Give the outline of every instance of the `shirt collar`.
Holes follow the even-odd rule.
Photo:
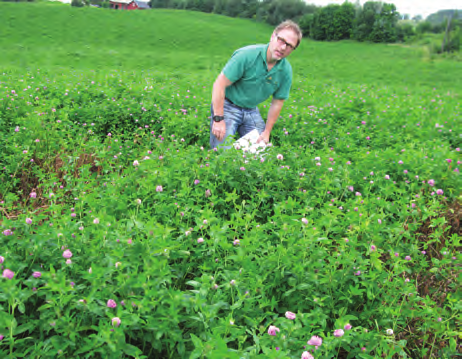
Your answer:
[[[266,67],[267,67],[267,52],[269,45],[269,43],[267,43],[262,49],[260,53],[262,57]],[[284,61],[286,59],[282,59],[282,60],[276,62],[276,63],[273,67],[274,70],[279,70],[281,66],[280,63]]]

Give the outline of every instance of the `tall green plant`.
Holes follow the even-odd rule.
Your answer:
[[[335,11],[333,23],[334,29],[334,40],[339,40],[348,39],[352,36],[353,32],[353,28],[355,12],[355,9],[353,4],[345,2]]]
[[[359,41],[387,42],[395,42],[397,39],[397,30],[396,28],[399,17],[399,15],[394,4],[390,4],[378,2],[371,2],[364,3],[363,9],[359,13],[356,20],[355,39]]]
[[[382,3],[378,2],[369,1],[364,4],[362,9],[359,9],[355,22],[354,38],[359,41],[364,41],[369,40],[369,37],[372,32],[373,28],[376,18],[380,12],[382,7]]]
[[[311,26],[310,32],[314,40],[323,40],[327,41],[348,39],[352,36],[355,11],[354,6],[349,3],[345,3],[342,5],[329,5],[320,9],[315,15],[313,19],[309,18],[305,18],[304,26]]]

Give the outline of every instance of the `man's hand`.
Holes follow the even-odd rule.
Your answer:
[[[226,124],[224,120],[222,121],[213,123],[212,132],[219,141],[222,141],[226,133]]]
[[[257,144],[263,141],[266,146],[269,142],[270,133],[265,131],[263,131],[260,136],[257,140],[256,142]]]
[[[278,99],[274,99],[273,97],[268,114],[268,118],[266,122],[265,129],[260,136],[257,141],[259,144],[262,140],[266,146],[269,142],[270,134],[274,125],[276,122],[279,116],[281,110],[283,106],[284,100]]]

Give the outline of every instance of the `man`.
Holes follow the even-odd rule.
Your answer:
[[[222,147],[226,149],[232,146],[222,146],[228,136],[238,133],[240,138],[253,130],[257,129],[260,135],[256,143],[268,143],[272,129],[278,118],[284,102],[288,98],[292,82],[292,69],[286,57],[290,55],[298,46],[302,38],[302,33],[298,25],[288,19],[276,27],[268,44],[264,45],[251,45],[236,50],[216,80],[213,86],[211,112],[212,116],[210,126],[210,144],[212,148]],[[269,96],[273,96],[266,124],[260,115],[257,105],[267,100]]]

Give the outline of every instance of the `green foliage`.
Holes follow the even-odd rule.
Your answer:
[[[83,7],[85,6],[85,2],[84,4],[83,0],[72,0],[71,2],[71,6],[76,7]]]
[[[350,39],[353,29],[353,23],[355,10],[352,4],[348,3],[344,3],[343,5],[330,5],[323,8],[315,15],[312,33],[313,33],[312,37],[316,40],[326,40],[328,41],[335,40]]]
[[[396,42],[397,38],[396,29],[396,25],[399,17],[399,13],[397,12],[394,4],[388,4],[384,3],[379,16],[377,17],[371,34],[369,38],[374,42],[378,42],[389,43]]]
[[[431,23],[427,21],[425,21],[418,23],[418,25],[416,27],[416,33],[418,34],[422,34],[432,32],[433,27]]]
[[[409,23],[401,23],[403,24],[398,24],[396,28],[396,32],[397,40],[400,42],[405,42],[416,34],[413,25]]]
[[[316,40],[327,40],[327,41],[348,39],[351,37],[353,30],[353,25],[355,10],[353,5],[347,2],[341,5],[331,5],[324,7],[319,11],[316,14],[313,20],[312,38]]]
[[[430,30],[434,33],[440,33],[445,31],[445,27],[443,23],[439,23],[441,24],[436,24],[432,26],[432,30]]]
[[[299,26],[302,31],[304,38],[314,38],[313,28],[314,24],[315,15],[313,14],[305,14],[299,21]]]
[[[132,72],[130,76],[114,71],[35,71],[5,75],[2,80],[9,91],[32,85],[28,91],[43,97],[32,106],[40,114],[27,115],[29,98],[13,97],[23,116],[5,105],[0,115],[15,122],[10,127],[2,126],[8,157],[1,175],[2,207],[7,211],[24,210],[18,218],[4,219],[1,232],[14,227],[14,235],[0,235],[4,267],[16,273],[12,281],[2,278],[2,328],[7,328],[0,349],[4,357],[12,349],[38,356],[62,354],[67,357],[87,356],[208,357],[272,357],[277,345],[287,358],[300,358],[301,348],[313,334],[325,339],[317,355],[333,356],[340,350],[356,357],[365,344],[370,357],[391,356],[398,351],[422,356],[431,349],[440,357],[453,352],[457,300],[452,297],[457,284],[451,280],[444,291],[450,295],[441,307],[439,292],[426,296],[419,276],[430,270],[445,283],[456,268],[458,236],[438,248],[438,259],[423,254],[444,238],[445,219],[436,217],[446,203],[457,195],[461,177],[454,171],[459,124],[455,117],[441,129],[434,124],[450,117],[458,99],[441,91],[351,85],[327,86],[299,75],[292,94],[293,106],[286,108],[271,136],[274,147],[267,149],[264,162],[257,156],[236,151],[208,151],[208,125],[210,86],[204,88],[197,80],[170,78],[153,83],[154,73]],[[409,336],[408,324],[428,339],[434,334],[451,344],[443,347],[418,344],[422,335]],[[430,217],[435,231],[427,243],[418,241],[414,232]],[[349,322],[354,328],[339,339],[331,334]],[[43,336],[44,346],[29,346],[22,339]],[[397,347],[388,346],[389,340],[405,334],[408,340]],[[441,114],[431,100],[440,96],[448,105]],[[270,324],[281,329],[275,338],[267,334]],[[62,255],[65,247],[73,252],[70,265]],[[443,187],[447,199],[430,193]],[[112,328],[111,319],[121,318],[121,327]],[[21,185],[16,181],[27,174],[32,180]],[[54,166],[57,157],[62,160],[61,175]],[[295,321],[284,318],[287,311],[296,313]],[[116,300],[117,308],[107,308],[108,299]],[[85,153],[94,155],[93,161],[81,161]],[[436,180],[434,188],[420,181]],[[386,329],[394,329],[394,336],[386,336]],[[42,272],[41,278],[32,277],[34,271]],[[38,198],[28,198],[34,188]],[[445,159],[452,158],[454,167]]]
[[[456,52],[460,51],[461,47],[462,37],[462,27],[458,27],[453,30],[449,32],[448,33],[445,44],[443,50],[443,45],[437,52],[437,53],[448,52],[446,53]]]
[[[351,3],[345,2],[337,10],[334,14],[334,19],[333,24],[335,32],[334,31],[334,36],[333,40],[337,40],[350,39],[353,33],[353,27],[354,23],[355,9]]]
[[[384,5],[380,2],[367,1],[363,6],[358,12],[355,21],[355,29],[354,38],[359,41],[364,41],[369,40],[369,37],[373,30],[374,25],[381,11],[382,6]]]
[[[260,21],[263,21],[273,26],[275,26],[287,19],[291,19],[296,22],[301,18],[304,14],[313,12],[313,7],[308,5],[302,0],[264,0],[258,4],[257,17]]]
[[[0,357],[101,358],[299,358],[311,335],[323,337],[315,357],[377,358],[382,357],[450,357],[457,354],[457,321],[460,310],[457,275],[461,237],[449,227],[449,218],[441,215],[460,194],[461,180],[457,171],[460,149],[459,65],[448,61],[435,66],[423,62],[410,50],[383,45],[304,42],[290,60],[294,70],[294,85],[271,135],[272,144],[262,157],[236,150],[210,151],[208,143],[212,83],[235,47],[268,39],[272,27],[245,21],[183,11],[117,12],[83,9],[1,4],[0,22],[8,24],[0,38],[0,187],[1,224],[0,243],[3,270],[14,271],[14,278],[0,277]],[[34,32],[27,26],[36,18],[48,18],[47,24]],[[353,326],[338,338],[332,333],[349,323]],[[265,121],[271,98],[259,107]],[[271,324],[280,330],[274,337],[267,334]],[[69,263],[63,255],[66,248],[73,253]],[[287,311],[295,313],[296,319],[286,318]],[[429,229],[422,240],[419,229]],[[431,194],[437,189],[445,190],[443,195]],[[45,43],[48,54],[39,52]],[[117,306],[107,306],[110,298]]]
[[[231,17],[242,18],[257,19],[258,21],[265,22],[271,25],[275,25],[287,19],[297,20],[306,13],[312,12],[315,7],[308,5],[302,0],[290,0],[286,1],[278,0],[266,0],[261,2],[257,0],[151,0],[150,4],[152,8],[167,8],[188,10],[219,14]]]
[[[244,5],[241,0],[227,0],[224,7],[223,12],[224,10],[223,15],[229,16],[232,17],[238,17],[241,12],[243,11]]]
[[[328,6],[321,8],[315,15],[313,28],[312,33],[313,39],[320,41],[333,40],[334,30],[333,26],[334,16],[336,9],[340,7],[339,5],[328,5]]]
[[[396,42],[398,37],[396,28],[399,16],[399,15],[394,4],[390,4],[370,1],[365,3],[362,10],[360,10],[356,20],[356,25],[354,38],[359,41],[385,42],[384,43]]]
[[[457,52],[461,50],[462,44],[462,26],[461,26],[459,27],[458,27],[453,31],[449,33],[449,39],[448,43],[447,48],[446,48],[448,52]]]
[[[418,34],[418,41],[425,42],[429,45],[428,49],[431,54],[456,53],[460,51],[462,39],[461,35],[462,31],[462,23],[454,19],[448,26],[448,21],[444,24],[439,25],[435,25],[435,27],[439,26],[445,30],[436,36],[430,37],[426,34],[422,33]],[[429,23],[427,23],[427,29]],[[446,34],[446,30],[448,31]]]

